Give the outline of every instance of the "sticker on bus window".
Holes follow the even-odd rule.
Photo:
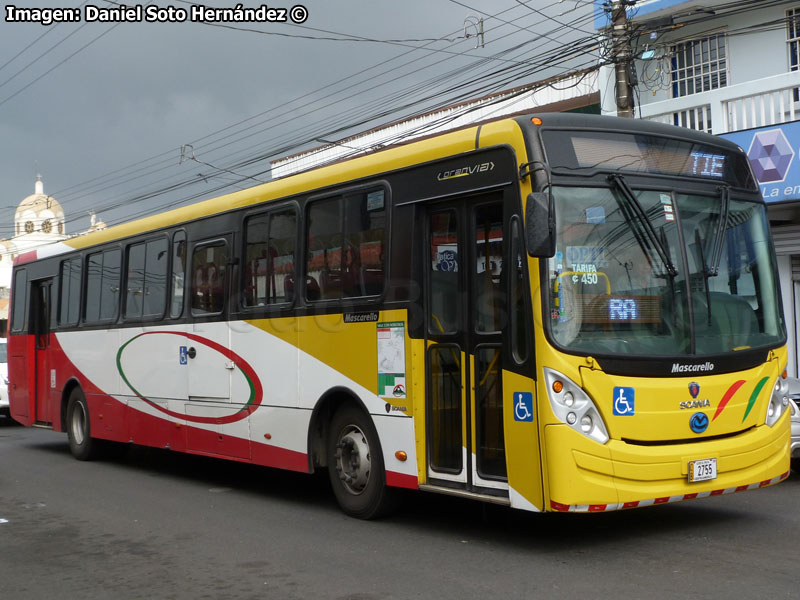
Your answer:
[[[566,246],[566,262],[569,270],[581,272],[595,271],[609,267],[609,262],[606,256],[606,248],[602,246]],[[584,268],[587,265],[593,265],[592,269]]]
[[[590,207],[586,209],[586,224],[605,224],[606,218],[605,207],[601,206],[595,207]]]
[[[384,190],[377,190],[367,194],[367,210],[370,211],[380,210],[384,208]]]
[[[378,381],[378,395],[387,398],[406,398],[405,331],[404,322],[379,322],[377,326]]]

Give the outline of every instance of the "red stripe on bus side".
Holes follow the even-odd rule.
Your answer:
[[[417,476],[400,473],[387,470],[386,473],[386,484],[389,486],[410,489],[418,489],[419,485]]]

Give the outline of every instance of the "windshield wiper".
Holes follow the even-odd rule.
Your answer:
[[[721,212],[717,230],[711,255],[711,261],[709,265],[705,265],[707,277],[714,277],[718,275],[727,228],[729,218],[730,204],[730,191],[728,186],[721,186],[719,189],[721,200]]]
[[[699,229],[695,229],[695,245],[697,246],[700,256],[701,263],[704,265],[703,279],[704,283],[704,289],[706,298],[707,314],[707,321],[709,326],[711,326],[712,322],[711,300],[709,283],[708,279],[712,276],[710,269],[706,267],[706,261],[702,241],[700,237]]]
[[[622,176],[618,174],[612,174],[608,176],[608,181],[616,186],[641,224],[641,230],[645,235],[649,244],[653,247],[666,268],[668,274],[673,278],[679,273],[671,261],[664,246],[655,231],[642,206]]]

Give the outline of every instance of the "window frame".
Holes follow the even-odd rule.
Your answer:
[[[789,72],[800,70],[800,5],[786,10],[786,24],[787,59]],[[796,63],[792,65],[792,45],[795,49]]]
[[[224,315],[229,304],[230,294],[230,269],[232,257],[232,245],[227,236],[222,236],[213,238],[200,240],[192,244],[187,267],[190,270],[191,276],[189,280],[190,286],[189,314],[188,317],[193,320]],[[222,245],[225,249],[225,270],[223,278],[223,300],[221,310],[214,312],[196,313],[193,301],[195,288],[194,257],[199,250]]]
[[[301,241],[301,232],[305,230],[305,223],[303,219],[303,213],[296,201],[273,206],[261,207],[256,210],[246,212],[242,215],[241,224],[241,242],[240,247],[241,257],[241,265],[237,279],[237,292],[238,298],[237,309],[248,313],[283,310],[295,306],[301,292],[305,295],[305,283],[299,284],[299,274],[298,265],[301,258],[305,258],[302,252]],[[248,240],[247,235],[248,222],[252,219],[269,215],[270,223],[267,234],[269,243],[269,228],[271,228],[271,219],[273,214],[292,211],[295,221],[294,241],[293,248],[294,255],[292,272],[295,283],[292,300],[251,306],[246,304],[244,291],[245,285]]]
[[[185,228],[181,228],[172,232],[168,237],[168,245],[170,254],[168,271],[169,277],[167,295],[167,303],[169,310],[167,318],[174,320],[181,319],[184,315],[186,311],[186,294],[188,277],[187,273],[189,261],[189,241],[187,232]],[[175,296],[175,250],[176,238],[180,235],[184,236],[182,240],[185,250],[183,270],[183,289],[181,295],[180,309],[177,314],[173,313],[173,309]]]
[[[28,329],[28,304],[29,280],[27,267],[14,270],[12,277],[12,309],[9,330],[10,333],[25,333]],[[24,273],[24,290],[22,293],[22,305],[20,317],[21,323],[17,324],[19,296],[17,295],[18,289],[17,278]]]
[[[301,220],[302,228],[298,240],[301,245],[296,263],[301,263],[300,267],[299,276],[301,287],[295,290],[296,295],[302,295],[304,304],[313,305],[328,305],[336,303],[353,305],[360,304],[378,304],[383,301],[390,287],[392,255],[391,251],[392,231],[391,227],[393,207],[392,189],[387,180],[379,180],[371,182],[310,196],[306,200],[302,208]],[[342,290],[342,295],[338,298],[323,298],[312,300],[308,298],[307,292],[309,249],[310,207],[321,201],[336,199],[340,201],[340,229],[343,242],[345,234],[344,228],[345,220],[344,200],[349,196],[365,194],[379,190],[384,192],[385,232],[383,243],[383,273],[382,288],[379,294],[359,296],[344,296]]]
[[[112,246],[94,248],[83,256],[83,262],[85,277],[82,277],[81,318],[81,323],[90,326],[113,323],[119,320],[120,312],[123,272],[125,265],[125,256],[121,244],[110,245]],[[94,321],[87,318],[89,273],[89,262],[92,257],[98,254],[104,254],[114,251],[119,252],[119,272],[117,280],[117,295],[114,314],[112,317],[104,318],[100,317]],[[100,310],[102,312],[102,277],[101,279]]]
[[[670,44],[670,95],[672,99],[683,98],[730,86],[730,53],[727,30],[720,30],[713,33],[709,33],[703,36],[684,39]],[[717,51],[717,59],[702,60],[702,43],[714,43]],[[679,53],[687,57],[691,56],[693,62],[680,68],[677,66]],[[694,52],[697,44],[701,45],[701,62],[694,62]],[[694,91],[681,94],[679,89],[682,82],[688,90],[690,82]],[[709,88],[705,89],[702,82],[704,77],[709,77]],[[715,74],[717,78],[718,84],[715,88],[711,83]],[[711,70],[713,62],[724,67]],[[719,48],[724,48],[725,57],[720,57]],[[703,72],[703,65],[709,65],[709,72]],[[700,90],[695,85],[695,80],[700,79]],[[686,73],[691,70],[693,74],[689,77]],[[678,76],[678,71],[683,71],[683,76]],[[695,73],[699,68],[699,74]],[[724,85],[722,82],[724,75]]]
[[[796,6],[785,11],[786,19],[786,37],[787,59],[788,72],[794,72],[800,70],[800,6]],[[793,88],[792,93],[791,100],[797,102],[800,98],[800,88]],[[795,59],[793,65],[793,54]]]
[[[167,255],[164,286],[164,296],[159,313],[145,314],[144,294],[142,298],[141,316],[131,316],[127,315],[128,305],[128,292],[130,273],[130,258],[131,250],[137,246],[144,246],[144,260],[142,272],[142,285],[144,289],[148,281],[147,262],[147,246],[151,243],[161,240],[166,242],[166,251],[170,254],[172,249],[168,235],[162,234],[130,242],[125,245],[124,268],[124,281],[121,289],[125,290],[124,298],[121,302],[120,310],[123,322],[130,323],[154,321],[161,321],[165,318],[167,301],[171,297],[166,292],[171,288],[168,284],[171,273],[170,262],[171,254]],[[122,292],[119,297],[122,298]]]
[[[84,261],[82,256],[78,255],[65,258],[59,262],[58,281],[58,300],[57,316],[55,324],[57,328],[68,328],[80,326],[82,314],[84,283],[83,279],[84,271]],[[78,305],[77,316],[74,322],[66,322],[63,314],[65,311],[63,300],[64,282],[63,271],[65,265],[72,262],[78,263],[79,269],[79,275],[77,288],[78,300]],[[70,296],[72,293],[72,286],[70,286]],[[67,306],[66,312],[69,311]]]

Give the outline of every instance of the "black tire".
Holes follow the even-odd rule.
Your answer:
[[[76,387],[71,391],[68,401],[66,415],[66,427],[70,451],[77,460],[92,460],[99,457],[101,442],[92,438],[91,434],[88,404],[81,389]]]
[[[345,404],[337,410],[330,424],[327,447],[328,472],[334,494],[341,508],[347,515],[361,519],[374,519],[386,515],[397,506],[397,490],[387,487],[385,481],[385,472],[382,453],[376,430],[370,417],[364,411],[352,404]]]

